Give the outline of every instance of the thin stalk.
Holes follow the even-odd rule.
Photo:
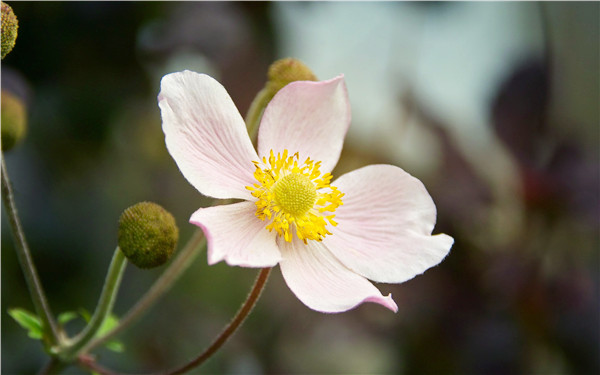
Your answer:
[[[81,349],[93,339],[105,320],[112,310],[127,262],[126,257],[118,246],[114,253],[105,281],[97,306],[88,324],[83,331],[74,338],[72,342],[60,355],[66,362],[70,362],[73,358],[77,357]]]
[[[49,375],[58,374],[64,369],[70,365],[66,363],[61,361],[57,358],[53,356],[46,366],[42,368],[38,374],[41,375]]]
[[[2,198],[16,244],[16,249],[18,260],[22,270],[37,314],[41,320],[43,327],[45,344],[50,347],[59,343],[59,337],[58,328],[48,303],[28,246],[26,240],[17,211],[14,200],[12,186],[9,179],[3,155],[1,155],[1,162]]]
[[[238,312],[231,322],[229,324],[213,342],[207,349],[195,358],[183,366],[179,368],[163,374],[164,375],[177,375],[185,373],[199,366],[217,352],[241,325],[252,310],[261,294],[269,275],[271,268],[262,268],[250,293]]]
[[[106,334],[91,341],[81,352],[86,353],[90,351],[109,340],[124,330],[135,321],[161,297],[183,273],[187,268],[199,254],[206,244],[206,240],[201,230],[196,230],[186,245],[146,293],[120,320],[118,325]]]
[[[261,118],[265,108],[269,102],[273,97],[273,91],[266,88],[263,88],[255,97],[249,108],[245,119],[245,123],[247,124],[248,133],[252,141],[254,142],[256,137]]]
[[[185,373],[199,366],[216,353],[235,332],[241,325],[252,310],[259,298],[269,276],[271,268],[262,268],[247,298],[233,319],[229,324],[205,351],[182,367],[160,375],[176,375]],[[78,363],[81,367],[92,371],[102,375],[127,375],[125,374],[113,371],[100,365],[96,362],[94,357],[87,354],[81,354],[78,358]]]
[[[96,362],[94,357],[87,355],[81,355],[78,359],[78,365],[82,368],[87,370],[92,373],[103,375],[126,375],[119,373],[115,372],[100,365]]]

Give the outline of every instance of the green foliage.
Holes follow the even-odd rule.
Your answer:
[[[118,317],[113,314],[109,314],[103,322],[98,331],[95,337],[100,337],[104,335],[109,332],[118,325],[119,321]],[[114,352],[120,353],[124,351],[124,344],[118,340],[114,339],[108,341],[105,345],[106,348]],[[84,309],[80,309],[80,314],[88,323],[92,316]]]
[[[113,313],[105,319],[98,332],[96,337],[100,337],[104,335],[109,332],[119,324],[119,320]],[[115,352],[119,352],[119,353],[124,351],[124,346],[122,342],[118,340],[113,339],[108,341],[105,345],[107,349]]]
[[[43,326],[38,316],[24,309],[18,308],[8,309],[9,315],[21,326],[28,331],[28,335],[30,338],[40,340],[43,336]],[[60,325],[63,326],[67,323],[81,316],[88,323],[91,317],[88,311],[80,308],[79,313],[72,311],[63,312],[58,315],[57,319]],[[109,332],[118,325],[119,321],[118,317],[116,315],[112,314],[105,319],[97,333],[96,337],[100,337]],[[118,340],[114,339],[109,341],[105,344],[106,348],[112,351],[120,353],[124,351],[124,344]]]
[[[78,316],[79,315],[75,312],[74,312],[66,311],[68,312],[64,312],[58,315],[57,319],[60,325],[63,326],[70,321],[77,318]]]
[[[28,336],[33,339],[41,339],[43,336],[43,326],[39,318],[34,314],[23,309],[19,308],[14,308],[8,310],[9,315],[20,325],[28,331]]]

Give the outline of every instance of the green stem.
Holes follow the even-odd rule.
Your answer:
[[[65,368],[70,364],[61,361],[57,358],[56,357],[52,357],[48,364],[43,368],[41,370],[38,375],[51,375],[58,374]]]
[[[258,129],[263,112],[269,102],[273,97],[273,92],[265,87],[256,95],[248,110],[245,120],[247,125],[248,133],[250,137],[253,142],[255,141]]]
[[[155,282],[151,288],[146,293],[120,320],[118,325],[106,334],[91,341],[81,352],[86,353],[109,340],[124,330],[135,321],[161,297],[183,273],[198,255],[206,244],[206,240],[201,230],[197,230],[192,236],[186,245],[168,267]]]
[[[48,303],[41,283],[38,275],[23,231],[14,200],[12,188],[8,175],[3,154],[1,157],[1,162],[2,198],[14,237],[16,244],[16,253],[28,287],[36,313],[40,317],[43,327],[45,344],[50,347],[59,343],[59,335],[57,326]]]
[[[230,323],[205,351],[195,358],[183,366],[162,375],[176,375],[185,373],[199,366],[217,352],[241,325],[252,310],[259,298],[269,276],[271,268],[262,268],[247,298],[236,315]],[[121,373],[115,372],[96,363],[94,357],[86,354],[81,354],[78,358],[78,363],[81,367],[103,375],[126,375]]]
[[[241,325],[252,310],[266,284],[271,268],[263,268],[260,272],[251,291],[246,300],[234,318],[229,324],[207,349],[195,358],[183,366],[179,368],[163,374],[164,375],[176,375],[185,373],[199,366],[217,352],[225,343],[228,339]]]
[[[126,375],[119,373],[115,372],[102,366],[96,362],[93,356],[83,354],[79,356],[78,361],[78,365],[83,369],[88,370],[91,374],[110,375]]]
[[[105,320],[112,310],[119,288],[123,273],[127,264],[127,259],[118,246],[114,253],[96,309],[88,324],[82,332],[75,337],[70,345],[59,355],[68,363],[78,356],[80,350],[94,338]]]

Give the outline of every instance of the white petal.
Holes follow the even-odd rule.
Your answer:
[[[224,260],[230,265],[248,267],[271,267],[277,264],[281,259],[281,254],[275,240],[275,232],[271,233],[265,228],[266,224],[255,216],[256,208],[254,202],[242,202],[233,204],[198,209],[192,216],[190,222],[202,228],[208,241],[208,263],[211,265]]]
[[[373,165],[356,170],[341,177],[331,184],[346,195],[342,198],[343,204],[336,211],[336,220],[339,226],[329,229],[333,234],[325,237],[324,242],[337,258],[349,268],[371,280],[379,282],[398,283],[408,280],[441,262],[448,253],[453,243],[453,239],[445,234],[430,236],[436,221],[436,208],[428,192],[420,181],[397,167],[389,165]]]
[[[380,304],[397,313],[397,306],[390,295],[384,297],[375,286],[363,277],[353,272],[340,263],[321,242],[311,241],[306,245],[295,237],[291,243],[278,239],[283,259],[280,263],[282,274],[288,286],[301,301],[310,308],[320,312],[335,313],[349,310],[364,302],[372,302]]]
[[[292,82],[279,91],[271,101],[265,110],[259,130],[258,141],[259,156],[268,156],[271,149],[276,154],[287,148],[291,156],[298,151],[302,162],[308,157],[314,160],[322,162],[321,172],[326,173],[331,171],[337,163],[342,149],[344,138],[351,121],[351,114],[348,96],[343,76],[339,76],[333,79],[319,82],[305,81]]]
[[[184,176],[195,188],[205,195],[217,198],[230,198],[251,199],[250,192],[244,188],[255,182],[253,175],[255,168],[251,161],[259,160],[247,133],[246,127],[242,118],[228,94],[222,85],[209,76],[189,71],[183,71],[164,76],[161,82],[161,91],[158,98],[166,141],[167,148]]]

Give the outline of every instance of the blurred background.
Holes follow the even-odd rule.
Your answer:
[[[401,285],[378,285],[384,294],[392,293],[400,309],[396,315],[372,303],[342,314],[326,315],[307,309],[287,288],[278,269],[274,271],[253,314],[230,342],[201,369],[203,373],[442,374],[591,374],[600,372],[599,231],[600,224],[599,3],[363,3],[75,2],[9,2],[20,21],[15,49],[2,61],[2,89],[19,96],[27,104],[28,132],[24,142],[5,155],[23,224],[54,313],[94,308],[116,243],[118,217],[125,208],[143,200],[155,201],[173,213],[180,227],[182,245],[196,228],[187,222],[193,210],[209,204],[183,177],[165,148],[156,97],[163,74],[185,69],[208,73],[224,83],[242,115],[263,85],[269,64],[280,57],[295,57],[305,62],[321,80],[345,73],[354,119],[335,176],[374,162],[396,164],[424,182],[437,205],[438,220],[434,233],[444,232],[456,238],[451,254],[438,266]],[[118,372],[139,373],[163,370],[182,364],[202,350],[231,318],[249,290],[257,271],[218,264],[209,268],[203,253],[158,305],[121,336],[126,352],[97,351],[100,363]],[[30,339],[5,311],[13,307],[32,308],[3,209],[2,214],[2,374],[34,374],[48,361],[39,342]],[[128,265],[115,308],[117,315],[126,312],[160,274],[161,270],[143,271]],[[82,325],[75,321],[67,327],[74,334]],[[65,373],[85,373],[71,366]]]

